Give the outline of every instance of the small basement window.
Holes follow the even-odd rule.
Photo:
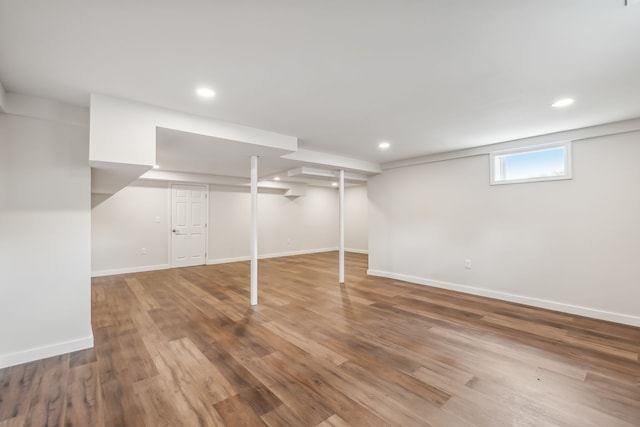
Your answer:
[[[566,142],[494,152],[490,153],[490,159],[491,185],[542,181],[571,179],[571,142]]]

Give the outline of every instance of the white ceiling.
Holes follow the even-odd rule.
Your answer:
[[[207,0],[162,1],[6,0],[0,1],[0,81],[8,91],[47,97],[87,107],[91,92],[125,98],[299,137],[301,148],[333,153],[379,163],[627,119],[640,116],[640,5],[624,6],[624,0],[515,0],[399,1],[394,0],[330,1],[275,1],[253,0],[227,2]],[[211,86],[218,95],[212,100],[202,100],[193,94],[198,85]],[[563,110],[551,109],[551,101],[568,96],[576,98],[576,104]],[[382,153],[376,148],[381,139],[391,141],[392,148]]]
[[[157,164],[162,170],[175,171],[187,171],[191,173],[212,174],[224,176],[250,178],[250,156],[255,155],[260,156],[259,167],[259,177],[264,178],[297,167],[298,163],[291,160],[284,159],[280,156],[290,153],[288,151],[259,145],[249,144],[169,129],[157,128],[156,134]]]
[[[285,150],[253,144],[243,143],[170,129],[162,128],[157,128],[156,135],[157,165],[160,171],[185,172],[196,174],[203,174],[239,178],[243,178],[248,186],[250,179],[250,156],[255,155],[259,156],[258,169],[258,176],[260,180],[269,181],[277,177],[284,182],[303,183],[318,186],[331,187],[333,182],[337,182],[337,177],[322,176],[318,174],[308,175],[300,173],[291,177],[289,173],[303,167],[319,169],[317,165],[288,159],[281,157],[291,152]],[[347,179],[345,182],[353,184],[363,181]]]

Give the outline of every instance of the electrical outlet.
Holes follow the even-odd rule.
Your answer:
[[[464,267],[467,269],[471,269],[471,259],[465,259],[464,262]]]
[[[161,218],[158,216],[155,217],[155,222],[158,223],[162,222],[161,221]]]
[[[140,253],[142,255],[146,255],[147,253],[147,248],[141,248]]]

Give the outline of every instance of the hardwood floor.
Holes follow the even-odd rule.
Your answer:
[[[260,298],[258,307],[249,307],[249,263],[241,263],[187,268],[98,278],[93,280],[93,328],[96,348],[0,370],[0,426],[323,426],[607,426],[640,426],[640,329],[366,275],[366,255],[347,254],[347,285],[337,285],[337,253],[260,260]]]

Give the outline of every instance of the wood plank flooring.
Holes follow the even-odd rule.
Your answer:
[[[260,261],[260,298],[258,307],[249,307],[249,263],[242,263],[186,268],[93,279],[93,328],[96,348],[0,370],[0,426],[436,426],[640,426],[640,329],[392,280],[366,276],[367,259],[365,255],[347,254],[347,285],[337,285],[337,253],[325,253]]]

